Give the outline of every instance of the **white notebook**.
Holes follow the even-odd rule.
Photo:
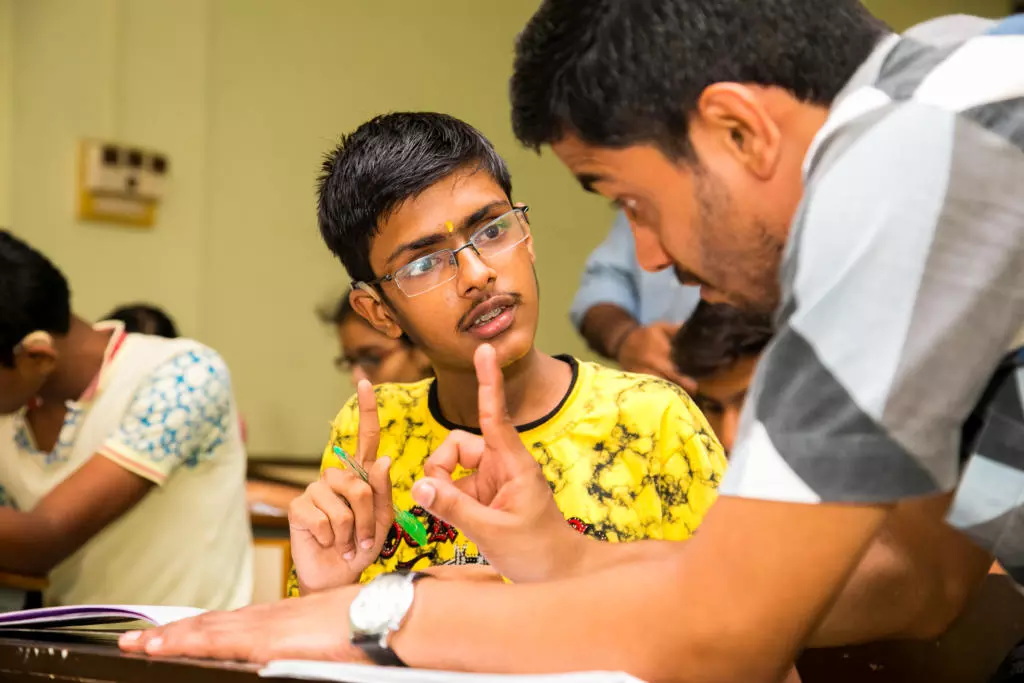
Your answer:
[[[535,675],[476,674],[408,668],[382,667],[354,664],[291,660],[280,660],[271,662],[258,673],[263,678],[286,678],[316,681],[337,681],[345,683],[644,683],[639,679],[620,672],[602,672],[598,671]]]
[[[203,609],[187,607],[123,605],[80,605],[76,606],[54,607],[0,613],[0,630],[41,630],[101,628],[105,630],[119,630],[124,631],[159,626],[202,613]]]

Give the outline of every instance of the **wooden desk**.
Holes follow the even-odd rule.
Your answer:
[[[269,514],[249,510],[254,540],[255,566],[253,602],[258,604],[276,601],[285,597],[287,584],[291,567],[291,558],[288,520],[285,512],[280,510],[278,514]]]
[[[928,642],[894,642],[808,651],[799,659],[798,668],[805,683],[985,683],[1011,648],[1024,638],[1024,596],[1017,592],[1006,576],[989,576],[962,618],[942,639]],[[69,641],[68,637],[32,635],[22,638],[0,637],[0,682],[37,683],[41,680],[111,683],[158,683],[182,681],[193,683],[256,683],[258,667],[251,665],[177,659],[157,659],[121,654],[113,644],[87,644]]]
[[[259,667],[254,665],[178,659],[158,659],[122,654],[114,644],[85,644],[55,637],[43,639],[34,635],[25,639],[0,637],[0,680],[13,683],[38,683],[45,680],[81,683],[85,681],[101,683],[177,683],[182,680],[191,683],[255,683],[260,680],[257,674]]]
[[[0,572],[0,612],[20,610],[29,607],[41,606],[41,593],[48,585],[46,578],[20,575],[4,572]]]

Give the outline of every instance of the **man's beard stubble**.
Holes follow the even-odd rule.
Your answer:
[[[706,267],[708,278],[715,280],[708,286],[725,294],[731,305],[754,314],[772,314],[778,307],[781,295],[779,273],[784,244],[773,235],[767,223],[759,218],[750,219],[751,229],[744,231],[737,230],[744,219],[736,215],[731,195],[727,186],[698,166],[694,172],[694,180],[699,237],[701,250],[707,260]],[[736,239],[752,240],[752,244],[736,245]]]

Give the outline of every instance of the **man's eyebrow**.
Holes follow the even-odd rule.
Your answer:
[[[438,232],[423,236],[417,239],[398,246],[387,259],[385,263],[389,265],[404,252],[415,251],[436,245],[445,241],[448,236],[447,232],[438,231]],[[457,229],[461,231],[471,227],[485,218],[497,208],[511,208],[506,200],[495,200],[476,210],[460,222]]]
[[[576,175],[576,178],[586,192],[598,194],[593,185],[606,179],[602,176],[597,174],[584,173]]]

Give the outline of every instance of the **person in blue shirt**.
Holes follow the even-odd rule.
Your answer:
[[[625,370],[656,375],[691,388],[692,382],[677,372],[670,358],[670,341],[680,325],[691,315],[700,298],[699,287],[681,285],[672,269],[655,272],[645,271],[637,259],[634,241],[628,220],[623,212],[619,212],[606,239],[593,251],[588,259],[570,314],[573,323],[593,351],[606,358],[615,361]]]

